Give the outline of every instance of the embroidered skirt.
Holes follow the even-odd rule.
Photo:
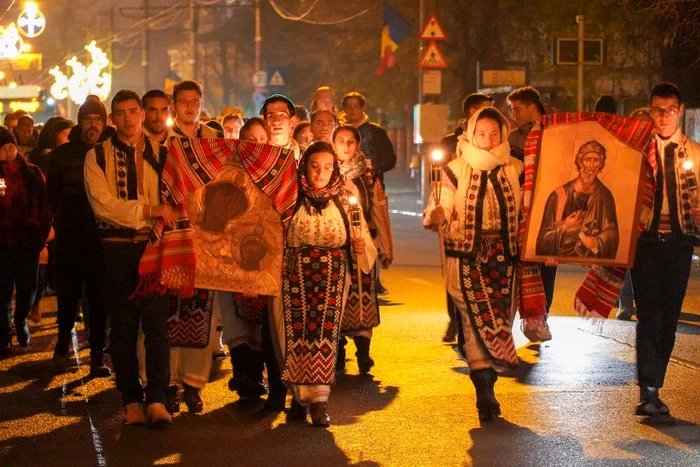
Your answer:
[[[167,323],[170,343],[171,347],[181,347],[204,348],[209,345],[214,296],[214,290],[195,289],[193,298],[184,299],[179,296],[170,296],[169,306],[170,312]]]
[[[367,330],[376,327],[380,324],[380,319],[376,288],[376,264],[369,274],[362,273],[362,307],[360,307],[359,293],[359,289],[357,280],[358,266],[355,261],[350,261],[351,265],[351,283],[342,318],[341,333],[348,333],[356,331]]]
[[[284,382],[295,384],[331,384],[334,379],[338,343],[347,269],[347,251],[342,248],[321,248],[307,246],[285,250],[285,268],[283,276],[283,296],[285,339],[285,349],[284,364],[281,377]]]
[[[511,331],[511,319],[512,289],[515,270],[515,260],[506,260],[503,240],[499,238],[482,239],[483,244],[477,259],[460,258],[460,283],[469,318],[483,347],[489,353],[496,367],[513,368],[519,366]]]

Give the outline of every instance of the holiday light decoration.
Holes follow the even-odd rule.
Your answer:
[[[55,78],[55,83],[50,87],[50,92],[54,99],[61,100],[69,98],[77,104],[82,104],[88,95],[93,94],[105,100],[111,91],[112,77],[105,69],[111,64],[106,54],[93,41],[84,48],[91,54],[91,61],[87,66],[82,63],[74,56],[65,63],[73,71],[70,77],[63,73],[57,65],[48,72]]]
[[[7,59],[13,59],[18,57],[23,52],[24,44],[23,40],[21,37],[18,29],[14,23],[12,23],[6,28],[0,25],[0,56],[1,56]]]
[[[46,26],[46,20],[42,12],[38,8],[37,4],[32,1],[25,3],[24,9],[20,14],[16,23],[19,25],[19,32],[23,35],[29,38],[33,38],[39,36],[44,30]]]

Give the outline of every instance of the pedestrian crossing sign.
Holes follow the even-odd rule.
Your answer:
[[[274,72],[269,80],[268,85],[271,86],[279,87],[287,85],[282,75],[279,70],[274,71]]]
[[[431,41],[429,45],[425,50],[419,62],[419,68],[430,69],[445,69],[448,65],[446,60],[435,41]]]

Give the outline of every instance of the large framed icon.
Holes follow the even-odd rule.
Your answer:
[[[522,256],[523,260],[541,262],[551,258],[560,263],[629,267],[633,265],[644,197],[646,168],[644,148],[648,147],[649,141],[630,140],[628,131],[619,132],[624,124],[633,132],[636,121],[611,115],[589,114],[562,114],[545,117],[536,132],[528,141],[533,151],[536,145],[534,176],[529,213],[526,219]]]

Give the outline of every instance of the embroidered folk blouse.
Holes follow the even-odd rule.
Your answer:
[[[287,247],[292,248],[306,246],[311,246],[325,248],[343,248],[349,242],[344,217],[335,202],[330,201],[327,207],[323,209],[321,213],[311,213],[303,206],[299,207],[293,216],[287,231]],[[376,259],[377,252],[366,224],[363,217],[361,228],[361,236],[365,241],[365,252],[356,259],[365,273],[369,273]]]

